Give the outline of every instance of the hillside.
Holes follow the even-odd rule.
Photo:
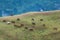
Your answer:
[[[58,10],[59,11],[54,11],[40,12],[31,12],[24,14],[12,16],[2,17],[0,17],[0,40],[60,40],[60,11]]]

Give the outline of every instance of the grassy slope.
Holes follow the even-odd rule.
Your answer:
[[[60,11],[56,12],[49,12],[43,13],[43,11],[41,15],[41,13],[34,13],[36,14],[33,13],[21,16],[16,16],[10,17],[0,18],[0,40],[60,40]],[[24,23],[25,26],[24,26],[20,28],[16,28],[12,25],[14,24],[7,25],[7,24],[1,21],[4,19],[9,20],[9,21],[13,20],[17,23],[19,24]],[[33,28],[35,30],[33,31],[29,31],[29,29],[25,30],[27,29],[24,29],[24,27]],[[33,27],[32,22],[35,22],[36,24],[34,28]],[[16,21],[16,18],[20,18],[21,20],[20,21]],[[33,18],[36,20],[34,21],[30,20]],[[45,27],[41,25],[43,24],[47,25]],[[54,28],[59,28],[56,30],[52,29]],[[40,19],[43,19],[43,21],[40,21]],[[46,14],[49,13],[51,14]]]

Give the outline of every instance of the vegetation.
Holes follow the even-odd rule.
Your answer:
[[[40,13],[36,13],[34,14],[33,12],[33,15],[29,14],[28,16],[24,16],[17,18],[15,15],[15,19],[13,16],[9,18],[10,17],[6,18],[0,18],[0,40],[60,40],[60,12],[53,12],[51,13],[52,12],[49,13],[45,14],[47,13],[42,13],[38,14]],[[11,22],[10,25],[7,25],[6,23],[7,21]],[[4,20],[3,21],[3,19],[4,19]]]

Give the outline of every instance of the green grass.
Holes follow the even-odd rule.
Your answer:
[[[51,14],[46,15],[48,14],[43,15],[45,14],[37,14],[31,15],[20,17],[20,21],[15,20],[18,19],[15,17],[14,19],[12,16],[12,19],[10,18],[9,17],[8,21],[12,21],[13,20],[14,21],[17,23],[15,24],[22,24],[23,22],[24,26],[23,27],[17,28],[13,26],[13,24],[8,25],[7,23],[1,21],[2,20],[4,19],[0,19],[0,36],[0,40],[60,40],[60,12],[54,12]],[[30,31],[29,28],[33,28],[33,30],[34,31]],[[33,22],[37,25],[32,25],[32,23]],[[52,29],[54,28],[57,28],[57,30]],[[34,21],[32,21],[32,18],[34,18]],[[43,21],[40,21],[40,19],[43,19]],[[25,29],[25,27],[28,27],[28,29]],[[45,26],[41,26],[44,24],[45,24]],[[7,20],[7,19],[6,18],[6,20]],[[35,27],[33,27],[33,26],[34,26]]]

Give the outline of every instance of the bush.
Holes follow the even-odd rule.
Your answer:
[[[44,23],[43,26],[46,26]]]
[[[28,29],[28,27],[25,27],[25,29]]]
[[[24,24],[20,24],[20,26],[24,26]]]
[[[57,30],[56,26],[55,28],[52,29]]]
[[[33,21],[32,24],[32,25],[36,25]]]
[[[15,21],[11,21],[11,23],[15,23]]]
[[[33,29],[31,28],[28,30],[33,31]]]
[[[32,21],[34,21],[34,18],[32,18]]]
[[[6,20],[3,20],[3,22],[6,22]]]
[[[16,28],[20,28],[22,26],[18,25],[14,24],[14,25]]]
[[[17,21],[20,21],[19,17],[18,19],[17,17]]]
[[[32,27],[33,28],[35,28],[34,24]]]
[[[40,19],[40,21],[43,21],[43,19]]]

